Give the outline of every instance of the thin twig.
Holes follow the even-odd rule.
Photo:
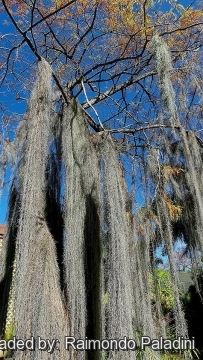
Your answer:
[[[180,130],[181,126],[174,126],[167,124],[151,124],[153,125],[149,125],[138,128],[128,129],[124,128],[116,129],[109,129],[105,131],[108,131],[110,133],[126,133],[134,135],[136,132],[148,130],[152,129],[161,128],[171,128],[175,129]]]
[[[87,102],[91,108],[92,108],[96,115],[100,125],[103,130],[105,131],[105,130],[102,123],[96,110],[90,102],[87,96],[86,90],[84,84],[83,79],[81,79],[81,82],[84,94]]]

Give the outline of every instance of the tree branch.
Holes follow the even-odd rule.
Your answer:
[[[201,25],[203,25],[203,22],[199,22],[199,23],[192,24],[185,27],[175,29],[170,31],[166,31],[158,35],[161,36],[162,36],[174,33],[178,31],[178,32],[181,31],[187,30],[187,29]]]
[[[116,93],[124,88],[126,88],[131,85],[142,80],[143,79],[149,76],[155,75],[158,73],[155,71],[150,71],[152,72],[145,73],[139,76],[134,78],[132,77],[127,81],[123,83],[116,86],[112,86],[111,88],[104,93],[101,94],[93,98],[87,104],[87,102],[83,104],[83,108],[87,108],[90,107],[90,104],[93,105],[96,103],[105,99],[111,95]]]
[[[38,21],[30,26],[26,31],[25,33],[29,32],[31,30],[38,25],[49,18],[50,17],[56,14],[60,11],[64,9],[68,6],[77,1],[78,0],[74,0],[70,1],[71,2],[65,4],[59,8],[48,14]],[[5,0],[1,0],[3,1]]]
[[[180,125],[174,126],[167,124],[151,124],[153,125],[149,125],[138,128],[133,128],[129,129],[125,128],[113,129],[105,129],[106,132],[113,133],[122,133],[131,134],[133,135],[137,132],[153,129],[160,128],[170,128],[180,130],[181,126]]]

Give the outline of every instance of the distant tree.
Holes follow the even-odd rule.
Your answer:
[[[185,248],[183,247],[179,247],[174,250],[174,259],[177,271],[187,271],[191,270],[192,266],[190,255],[189,257],[185,252]],[[162,267],[165,269],[169,269],[170,266],[168,261],[163,261]]]

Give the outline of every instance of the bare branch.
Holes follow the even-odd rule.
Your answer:
[[[168,128],[180,130],[181,126],[172,126],[168,124],[149,124],[149,125],[137,128],[133,128],[127,129],[128,128],[111,129],[106,130],[107,132],[112,133],[122,133],[131,134],[133,135],[138,132],[152,129],[163,128]]]
[[[133,84],[138,82],[150,76],[155,75],[156,75],[156,70],[155,72],[154,70],[147,73],[143,73],[143,74],[137,77],[133,78],[133,76],[127,81],[123,83],[116,86],[111,87],[110,89],[103,93],[102,93],[89,101],[89,103],[82,104],[84,108],[87,108],[91,105],[89,104],[93,105],[105,99],[109,96],[114,94],[118,92],[124,88],[126,88],[132,85]]]
[[[56,15],[59,12],[69,6],[77,1],[78,0],[73,0],[69,2],[58,8],[52,12],[42,17],[42,19],[41,19],[35,23],[30,26],[25,32],[26,33],[30,31],[32,29],[38,25],[52,16]],[[1,0],[3,1],[5,0]]]

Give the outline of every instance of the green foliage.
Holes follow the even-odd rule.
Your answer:
[[[180,351],[177,353],[164,353],[161,358],[161,360],[174,360],[195,359],[199,359],[199,354],[200,354],[198,350],[196,349],[194,350],[188,350]]]
[[[174,300],[173,291],[170,273],[168,270],[158,269],[156,269],[156,274],[155,278],[153,278],[152,294],[152,298],[155,302],[156,298],[156,296],[155,281],[158,288],[158,290],[162,307],[165,314],[166,313],[174,308]]]

